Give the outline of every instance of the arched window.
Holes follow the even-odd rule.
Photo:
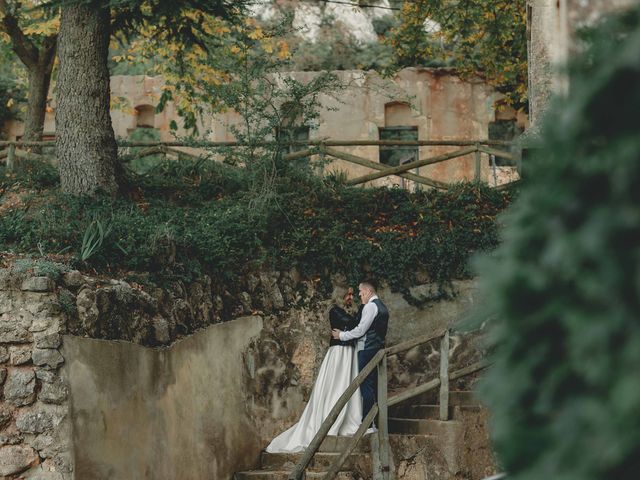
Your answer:
[[[397,102],[393,102],[385,104],[385,127],[379,129],[379,140],[418,140],[418,126],[412,125],[414,122],[410,104]],[[396,166],[413,161],[418,159],[418,152],[419,150],[417,146],[380,146],[379,162],[391,166]]]
[[[141,128],[155,128],[155,108],[151,105],[140,105],[135,107],[136,117],[136,127]]]
[[[309,140],[310,129],[309,126],[303,124],[303,118],[300,106],[294,102],[286,102],[280,107],[281,117],[280,125],[276,129],[276,137],[277,141],[288,142],[292,141],[305,142]],[[283,148],[284,153],[292,153],[296,151],[307,149],[307,145],[300,145],[289,145]]]

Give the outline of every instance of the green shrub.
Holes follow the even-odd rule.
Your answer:
[[[56,167],[47,162],[36,160],[18,159],[13,170],[9,172],[4,166],[0,168],[0,191],[6,189],[10,186],[14,186],[18,185],[27,188],[44,189],[53,187],[59,184],[59,174]]]
[[[403,190],[347,188],[311,175],[293,171],[275,180],[273,199],[256,209],[246,192],[253,187],[251,174],[240,168],[206,163],[177,165],[173,163],[145,175],[139,189],[143,199],[77,198],[51,192],[37,199],[38,207],[13,210],[0,217],[0,249],[29,253],[72,253],[98,270],[118,268],[136,272],[149,272],[157,276],[178,275],[187,279],[205,271],[227,280],[260,266],[279,269],[298,268],[304,275],[328,278],[331,274],[343,272],[353,284],[369,273],[386,280],[395,288],[402,290],[413,284],[416,270],[425,270],[435,282],[444,285],[452,278],[469,276],[468,259],[473,252],[492,248],[499,242],[495,217],[508,204],[509,196],[477,184],[456,185],[446,192],[409,193]],[[100,243],[96,220],[110,227]],[[201,189],[185,187],[192,179],[199,179]],[[88,256],[89,246],[92,231],[96,246]]]
[[[481,393],[492,412],[494,445],[510,480],[629,480],[638,478],[640,467],[640,323],[640,160],[640,55],[640,13],[638,9],[622,17],[609,20],[592,35],[593,42],[572,74],[570,96],[549,113],[540,151],[527,168],[528,180],[506,219],[505,240],[492,259],[484,261],[481,271],[488,304],[488,313],[493,319],[493,366],[485,377]]]
[[[14,262],[13,267],[16,272],[29,272],[36,276],[46,276],[54,280],[58,280],[62,275],[70,270],[69,266],[65,264],[41,258],[36,259],[28,258],[22,258],[24,259],[19,259]]]

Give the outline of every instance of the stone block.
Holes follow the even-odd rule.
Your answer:
[[[39,463],[39,458],[35,450],[31,447],[19,445],[12,445],[0,447],[0,476],[8,476],[20,473]]]
[[[0,363],[4,363],[8,361],[10,357],[8,348],[9,347],[0,345]]]
[[[9,371],[7,379],[4,386],[4,396],[6,401],[14,405],[19,406],[29,405],[34,402],[36,396],[35,391],[36,379],[34,371],[30,369],[13,369]]]
[[[15,431],[5,432],[0,433],[0,446],[9,445],[18,445],[23,443],[24,439],[23,435],[20,433]]]
[[[71,271],[67,272],[62,277],[64,285],[71,288],[77,288],[88,282],[87,280],[80,272],[76,270]]]
[[[9,409],[7,405],[0,405],[0,430],[4,429],[5,428],[11,423],[13,417],[10,407]]]
[[[37,348],[48,349],[54,349],[58,348],[61,344],[61,335],[57,332],[50,333],[45,331],[46,332],[40,332],[34,333],[33,337]]]
[[[31,362],[31,347],[28,345],[12,345],[9,347],[10,365],[22,365]]]
[[[60,352],[56,349],[46,349],[34,348],[32,355],[32,359],[34,364],[40,366],[46,365],[52,368],[57,368],[60,364],[64,362],[64,359]]]
[[[23,412],[18,415],[16,419],[16,425],[19,432],[32,434],[39,434],[51,430],[54,426],[54,418],[53,413],[38,409],[34,409],[34,410]]]
[[[37,277],[31,277],[24,279],[21,286],[21,290],[25,291],[36,292],[48,292],[52,291],[55,285],[53,281],[48,277],[42,276]]]
[[[68,397],[68,391],[67,387],[61,378],[53,372],[42,369],[36,369],[36,376],[42,383],[42,387],[37,398],[42,402],[52,404],[60,404]]]
[[[7,314],[0,315],[0,343],[26,343],[30,341],[30,333],[28,330],[29,326],[23,317]]]
[[[35,319],[34,320],[29,328],[29,331],[34,333],[47,331],[54,332],[58,332],[60,329],[60,317],[54,316],[44,315],[46,316],[41,316]]]
[[[46,466],[38,465],[23,473],[21,477],[25,480],[66,480],[62,473],[55,471],[55,466],[50,467],[54,470],[49,470]]]
[[[11,312],[13,308],[13,302],[12,295],[8,292],[0,291],[0,315],[6,313]]]

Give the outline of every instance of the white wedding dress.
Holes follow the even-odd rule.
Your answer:
[[[290,428],[273,439],[266,449],[268,453],[290,453],[302,451],[309,445],[325,419],[339,398],[358,374],[357,355],[353,346],[334,345],[330,346],[322,362],[309,400],[298,422]],[[327,435],[334,436],[349,436],[354,435],[361,423],[362,417],[362,397],[358,388],[341,412]]]

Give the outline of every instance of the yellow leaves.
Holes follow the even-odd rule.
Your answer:
[[[249,33],[248,37],[254,40],[258,40],[264,38],[264,31],[258,26],[253,31]]]
[[[278,41],[278,58],[282,60],[285,60],[291,57],[291,53],[289,49],[289,46],[287,42],[283,40],[279,40],[281,41]]]
[[[11,108],[14,104],[15,102],[13,98],[9,98],[8,102],[7,100],[6,106],[7,108]]]
[[[60,24],[60,20],[58,16],[45,20],[33,23],[26,26],[22,29],[25,35],[37,35],[50,36],[55,34],[58,32]]]
[[[241,50],[237,45],[233,45],[230,49],[230,51],[234,54],[236,54],[240,52]]]

